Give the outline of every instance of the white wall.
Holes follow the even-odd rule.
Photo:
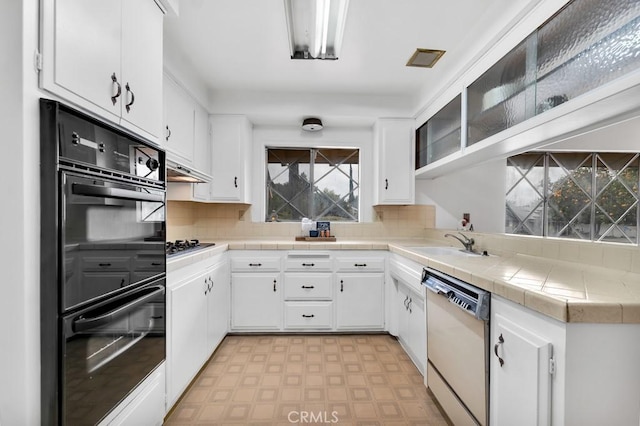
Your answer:
[[[429,180],[417,179],[416,184],[416,204],[432,204],[436,206],[436,228],[454,229],[458,227],[464,213],[469,213],[475,231],[486,233],[503,233],[505,220],[505,190],[506,160],[495,160]]]
[[[0,196],[3,201],[3,207],[0,211],[3,244],[0,245],[0,258],[2,262],[2,296],[0,300],[0,323],[2,327],[2,347],[0,354],[0,425],[40,425],[39,268],[39,193],[38,189],[39,167],[39,134],[37,76],[33,64],[34,53],[37,46],[38,0],[26,0],[21,2],[4,2],[0,20],[0,37],[4,40],[0,60],[0,67],[3,75],[0,81],[2,129],[4,161],[0,178]]]
[[[298,127],[275,127],[255,126],[253,131],[252,154],[252,191],[251,198],[253,203],[252,210],[252,222],[263,222],[265,217],[265,178],[266,170],[265,147],[329,147],[360,148],[360,222],[372,222],[373,178],[373,131],[371,127],[355,128],[326,128],[318,132],[307,132]]]

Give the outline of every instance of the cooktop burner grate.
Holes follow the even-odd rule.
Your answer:
[[[211,246],[216,244],[214,243],[202,243],[197,239],[189,239],[185,240],[166,241],[166,255],[169,256],[185,253]]]

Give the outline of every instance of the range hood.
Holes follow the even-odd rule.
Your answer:
[[[212,180],[211,176],[193,169],[185,166],[171,159],[166,159],[167,182],[197,183],[207,183]]]

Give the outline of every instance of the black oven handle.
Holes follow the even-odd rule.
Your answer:
[[[72,323],[72,328],[74,332],[80,332],[96,328],[107,324],[111,322],[116,318],[127,312],[132,310],[161,294],[164,294],[165,290],[165,286],[155,286],[156,290],[150,293],[145,293],[145,295],[132,301],[118,307],[106,313],[93,317],[86,317],[84,316],[74,319]],[[144,288],[147,290],[155,287]]]
[[[72,186],[72,190],[73,194],[87,196],[91,196],[105,198],[123,199],[137,201],[145,201],[164,202],[164,196],[156,194],[143,193],[131,190],[116,188],[105,187],[100,185],[73,183]]]

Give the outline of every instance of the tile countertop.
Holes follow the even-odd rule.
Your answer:
[[[425,256],[410,247],[444,246],[441,242],[425,240],[371,241],[299,242],[279,240],[233,240],[224,242],[216,242],[216,246],[168,261],[167,266],[168,272],[193,262],[231,250],[387,250],[460,279],[545,315],[564,322],[589,323],[640,323],[640,274],[564,261],[519,254],[508,256],[462,256],[442,254]]]

